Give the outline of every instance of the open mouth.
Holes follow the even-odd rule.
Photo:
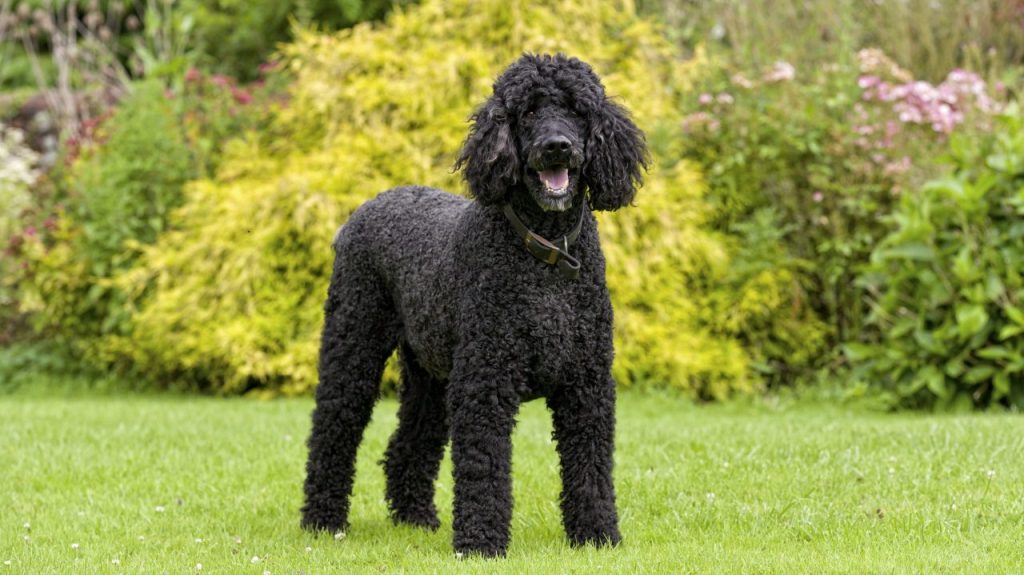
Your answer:
[[[567,167],[563,166],[557,166],[538,171],[538,176],[545,189],[546,193],[552,196],[559,197],[567,194],[569,186],[569,172]]]

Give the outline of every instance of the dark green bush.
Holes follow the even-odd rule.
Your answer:
[[[1024,117],[1016,107],[999,117],[994,135],[980,142],[963,138],[952,145],[953,173],[948,177],[936,179],[903,196],[892,218],[894,229],[872,252],[871,265],[859,281],[872,295],[871,326],[878,331],[874,343],[848,345],[845,352],[858,367],[858,374],[867,381],[881,383],[904,406],[988,405],[996,402],[1024,408],[1024,191]]]
[[[346,28],[361,22],[381,19],[393,6],[408,4],[413,0],[202,0],[186,0],[183,8],[194,17],[194,44],[201,55],[206,68],[247,80],[256,79],[261,65],[273,54],[279,44],[291,39],[291,25],[296,24],[327,30]]]

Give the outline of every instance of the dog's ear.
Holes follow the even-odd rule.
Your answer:
[[[615,210],[630,204],[635,196],[637,187],[642,186],[642,172],[648,165],[646,144],[643,133],[630,119],[627,112],[617,104],[606,98],[591,114],[582,175],[590,191],[590,203],[593,210]]]
[[[493,96],[471,116],[472,126],[455,165],[456,170],[461,169],[472,195],[482,204],[497,204],[507,200],[509,191],[519,178],[519,161],[515,143],[507,112],[496,96]]]

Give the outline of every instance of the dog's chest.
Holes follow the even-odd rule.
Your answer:
[[[585,309],[580,309],[579,299],[572,289],[554,289],[545,285],[545,289],[529,290],[519,301],[513,316],[521,342],[520,349],[526,350],[527,370],[529,374],[527,384],[532,392],[527,395],[543,395],[555,384],[564,379],[564,370],[571,368],[585,352],[585,341],[581,336],[585,329],[586,322],[591,321]]]

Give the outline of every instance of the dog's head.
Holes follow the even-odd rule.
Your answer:
[[[614,210],[629,204],[642,180],[642,171],[647,165],[644,137],[623,108],[609,100],[599,79],[587,63],[559,54],[554,56],[526,54],[508,68],[495,82],[492,96],[473,114],[471,130],[455,166],[461,169],[473,196],[485,205],[508,202],[512,193],[527,193],[541,208],[551,211],[564,211],[588,194],[591,208],[601,210]]]

